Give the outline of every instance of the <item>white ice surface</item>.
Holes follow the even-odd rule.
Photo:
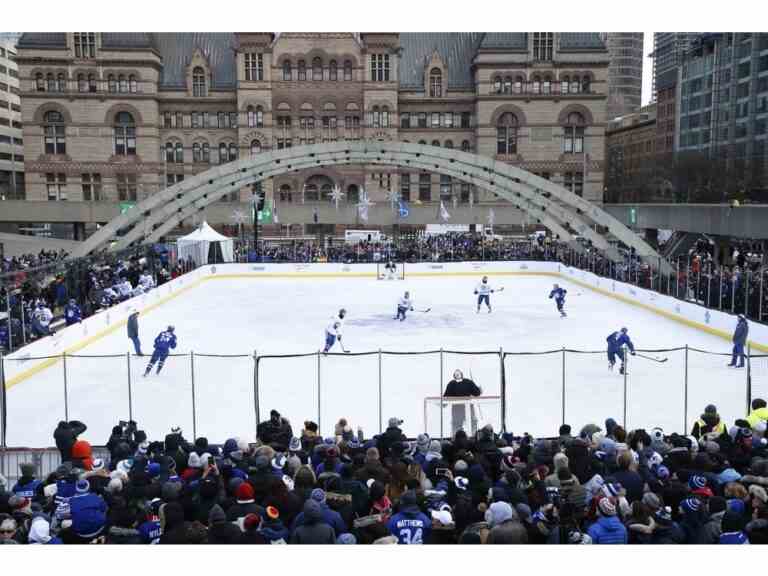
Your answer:
[[[176,353],[195,352],[194,364],[196,431],[216,443],[237,435],[253,440],[255,431],[253,358],[206,358],[204,354],[282,354],[315,352],[322,346],[324,328],[340,306],[349,310],[343,341],[352,352],[385,350],[402,351],[446,350],[515,352],[557,350],[564,347],[600,353],[565,355],[565,420],[576,430],[591,420],[602,424],[606,417],[624,421],[624,378],[606,368],[605,337],[625,325],[637,348],[693,347],[725,353],[731,349],[727,341],[561,280],[568,290],[566,319],[561,319],[547,296],[552,286],[552,277],[519,276],[492,280],[506,290],[492,296],[493,313],[475,314],[474,277],[413,278],[402,281],[379,281],[372,279],[300,279],[252,278],[210,280],[140,317],[140,332],[144,353],[151,353],[154,336],[170,324],[175,325],[179,343]],[[342,416],[371,435],[393,415],[403,419],[406,433],[413,436],[424,430],[424,397],[438,395],[456,367],[474,379],[488,396],[500,394],[499,355],[473,356],[445,354],[441,379],[439,354],[414,356],[382,355],[381,364],[382,391],[379,395],[379,356],[321,356],[318,409],[318,357],[261,360],[259,369],[260,415],[265,420],[273,407],[289,418],[297,436],[305,419],[320,420],[323,435],[331,435],[334,423]],[[82,420],[90,427],[84,437],[94,444],[104,444],[114,423],[128,418],[128,362],[124,354],[132,348],[123,328],[80,350],[79,355],[121,354],[109,359],[67,358],[68,418]],[[513,356],[506,358],[507,430],[555,436],[563,415],[563,354],[559,352],[549,355]],[[141,377],[148,358],[130,357],[133,417],[151,438],[162,438],[172,426],[181,426],[188,437],[193,433],[192,363],[188,357],[170,357],[160,376]],[[669,358],[663,365],[632,357],[627,382],[627,424],[630,428],[660,426],[669,432],[683,430],[685,377],[684,351],[656,354]],[[8,390],[8,442],[10,446],[51,446],[53,430],[64,414],[63,366],[60,362]],[[746,372],[725,368],[729,358],[689,352],[687,429],[708,403],[714,403],[728,423],[744,414],[746,403]],[[392,320],[397,299],[408,288],[418,308],[432,308],[428,313],[412,312],[404,323]],[[753,362],[753,396],[765,396],[766,361]],[[431,408],[428,432],[438,434],[440,429],[439,409]],[[499,426],[498,406],[483,405],[483,417]]]

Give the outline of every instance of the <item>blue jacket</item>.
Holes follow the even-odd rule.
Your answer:
[[[428,539],[432,527],[430,518],[420,511],[419,507],[408,507],[391,517],[387,525],[391,534],[397,537],[399,544],[424,544]]]
[[[77,304],[67,304],[64,310],[65,321],[67,325],[71,325],[82,321],[82,314],[81,310]]]
[[[738,345],[745,346],[748,337],[749,327],[747,321],[740,319],[737,324],[736,328],[733,335],[733,343]]]
[[[134,313],[129,316],[127,324],[127,329],[128,337],[131,338],[138,337],[138,314]]]
[[[82,537],[94,537],[100,533],[105,527],[107,519],[107,506],[102,497],[92,493],[87,494],[71,498],[69,503],[70,507],[72,522],[72,528],[75,533]]]
[[[290,534],[289,530],[284,526],[280,520],[274,521],[269,521],[265,520],[258,532],[271,544],[287,544]]]
[[[141,535],[143,541],[148,544],[154,544],[158,542],[162,532],[160,522],[159,520],[148,520],[139,525],[138,530]]]
[[[170,349],[175,349],[177,344],[177,340],[175,334],[171,332],[167,331],[162,331],[156,338],[154,342],[154,349],[164,354],[168,354]]]
[[[588,533],[592,540],[593,544],[627,544],[628,540],[627,531],[625,527],[620,521],[617,516],[605,516],[600,518],[588,528]]]
[[[615,352],[620,349],[625,345],[628,347],[630,351],[634,352],[635,349],[633,344],[630,339],[626,333],[618,332],[614,332],[606,338],[608,345],[608,350]]]
[[[12,491],[16,495],[27,498],[32,499],[36,496],[37,491],[42,482],[36,479],[32,479],[32,480],[23,484],[17,483],[13,486]]]
[[[549,299],[555,298],[556,301],[564,301],[567,290],[560,287],[552,290],[549,295]]]
[[[719,538],[719,544],[750,544],[749,540],[746,535],[743,531],[736,532],[722,533]]]
[[[341,534],[347,531],[346,525],[340,514],[332,509],[324,502],[320,504],[322,511],[323,521],[331,526],[335,530],[336,534]],[[305,524],[304,512],[302,510],[296,517],[291,528],[291,532],[295,531],[297,527]]]

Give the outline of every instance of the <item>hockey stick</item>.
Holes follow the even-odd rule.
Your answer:
[[[419,310],[415,310],[418,312],[423,313],[427,313],[431,311],[431,308],[425,308],[427,309]]]
[[[653,361],[660,363],[662,363],[667,362],[668,358],[666,357],[659,357],[649,356],[637,353],[636,352],[635,356]]]

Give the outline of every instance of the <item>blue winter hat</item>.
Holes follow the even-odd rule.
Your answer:
[[[466,477],[459,476],[454,479],[454,481],[456,488],[460,491],[466,491],[469,485],[469,481]]]
[[[79,495],[87,494],[90,490],[90,485],[87,479],[80,479],[76,484],[76,494]]]
[[[691,490],[704,489],[707,485],[707,481],[706,477],[699,475],[692,475],[689,479],[688,485]]]
[[[745,511],[745,503],[741,500],[736,498],[728,500],[727,505],[728,510],[733,511],[741,515],[743,515]]]
[[[681,507],[684,511],[689,512],[697,512],[701,510],[702,502],[697,498],[687,498],[681,502]]]
[[[319,488],[314,488],[311,493],[311,499],[319,503],[324,503],[326,499],[326,495],[324,491]]]
[[[160,464],[156,462],[153,462],[149,464],[147,468],[147,472],[150,477],[155,477],[159,476],[161,469],[161,468]]]
[[[351,533],[343,533],[339,535],[336,541],[336,544],[357,544],[356,537]]]
[[[741,480],[742,475],[732,468],[727,468],[720,473],[717,477],[720,483],[724,485],[730,482],[736,482]]]
[[[655,473],[657,477],[657,478],[661,480],[665,480],[669,478],[670,477],[670,473],[669,469],[665,466],[661,465],[657,467],[656,466]]]
[[[282,454],[277,453],[271,462],[271,464],[273,469],[278,471],[282,471],[285,465],[286,461],[286,457]]]
[[[226,458],[230,453],[238,450],[237,440],[233,438],[228,438],[223,447],[223,453]]]

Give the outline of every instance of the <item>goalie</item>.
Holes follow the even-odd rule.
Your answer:
[[[388,260],[384,267],[385,271],[385,278],[389,280],[393,280],[397,278],[397,266],[392,260]]]

